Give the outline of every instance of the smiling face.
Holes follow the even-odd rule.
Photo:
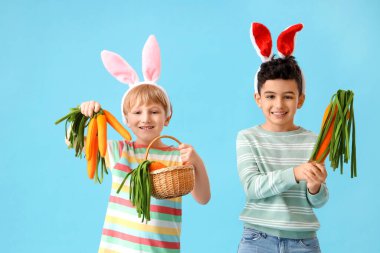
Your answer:
[[[303,94],[299,95],[296,81],[294,80],[274,79],[276,80],[267,80],[261,88],[260,93],[255,93],[255,101],[262,110],[267,121],[262,126],[265,130],[277,132],[290,131],[298,128],[294,124],[294,117],[297,109],[301,108],[305,98]]]
[[[168,125],[169,120],[166,116],[165,109],[161,104],[157,103],[150,103],[148,104],[139,104],[134,106],[128,111],[126,116],[127,122],[128,127],[132,130],[136,137],[136,143],[143,145],[148,145],[153,139],[161,134],[163,127]],[[153,147],[158,147],[164,145],[159,140],[154,143]]]

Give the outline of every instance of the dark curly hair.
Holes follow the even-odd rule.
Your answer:
[[[301,70],[297,62],[293,56],[290,56],[285,58],[276,58],[275,60],[273,57],[270,61],[262,63],[259,71],[257,77],[257,83],[258,93],[260,94],[261,89],[264,83],[268,80],[280,79],[289,80],[295,80],[297,84],[298,89],[300,96],[302,93],[302,75]]]

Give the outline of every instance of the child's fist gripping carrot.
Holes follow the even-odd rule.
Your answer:
[[[83,102],[80,106],[81,113],[86,116],[88,117],[92,117],[94,113],[100,112],[99,111],[101,107],[99,103],[95,101],[86,101],[88,102]]]

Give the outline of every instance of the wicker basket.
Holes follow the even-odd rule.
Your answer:
[[[152,190],[151,195],[158,199],[165,199],[179,197],[187,194],[193,190],[194,186],[194,169],[193,165],[184,165],[180,166],[173,166],[160,169],[154,171],[150,173],[151,178]],[[179,144],[182,144],[179,140],[171,136],[163,135],[164,136],[159,136],[152,140],[146,150],[145,156],[145,160],[147,160],[150,148],[155,141],[161,138],[169,138],[175,141]]]

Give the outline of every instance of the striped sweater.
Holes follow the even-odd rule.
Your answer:
[[[302,128],[293,131],[283,132],[273,132],[264,130],[260,125],[238,132],[236,145],[237,149],[237,164],[239,176],[246,195],[246,203],[240,217],[247,227],[252,227],[274,236],[297,239],[310,238],[314,237],[320,225],[312,209],[323,206],[328,201],[328,189],[323,183],[320,190],[315,196],[309,193],[304,181],[297,183],[295,179],[293,169],[297,166],[308,161],[315,143],[317,136],[311,132]]]
[[[119,194],[116,192],[125,176],[129,172],[137,167],[144,159],[146,148],[138,145],[133,142],[119,141],[108,141],[106,164],[112,174],[112,186],[106,215],[100,243],[99,252],[115,253],[113,252],[143,253],[153,252],[156,253],[176,253],[180,252],[180,240],[182,209],[182,199],[178,198],[165,200],[159,200],[151,197],[151,220],[147,223],[142,223],[140,218],[138,218],[136,210],[129,200],[129,180],[127,180]],[[171,147],[156,149],[150,149],[148,159],[160,162],[169,166],[180,165],[180,155],[178,149]]]

